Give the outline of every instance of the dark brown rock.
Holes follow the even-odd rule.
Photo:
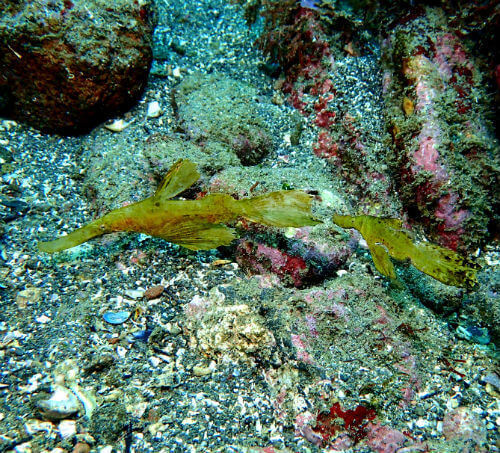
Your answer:
[[[151,51],[153,23],[149,1],[137,1],[119,0],[112,2],[97,0],[28,0],[24,2],[0,0],[2,15],[0,22],[0,113],[11,118],[25,122],[44,131],[71,134],[83,133],[104,120],[126,111],[139,97],[146,83],[152,58]]]

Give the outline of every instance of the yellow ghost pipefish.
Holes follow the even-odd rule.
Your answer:
[[[175,196],[191,186],[200,177],[195,164],[188,160],[179,160],[171,168],[154,195],[144,200],[113,210],[102,217],[68,234],[50,242],[41,242],[37,245],[41,251],[49,253],[57,252],[76,246],[93,238],[109,233],[122,231],[142,233],[162,238],[192,250],[207,250],[223,245],[229,245],[236,236],[234,230],[223,225],[239,218],[244,218],[250,221],[276,227],[299,227],[321,223],[312,217],[311,210],[312,197],[300,190],[278,191],[240,200],[236,200],[227,194],[210,194],[198,200],[170,200]]]
[[[367,215],[353,216],[345,216],[334,214],[333,222],[343,228],[354,228],[359,231],[368,244],[375,266],[380,273],[393,280],[397,280],[395,270],[390,258],[391,257],[397,260],[409,260],[416,268],[444,284],[471,289],[477,284],[477,265],[449,249],[427,242],[414,242],[410,234],[402,228],[402,220],[390,218],[381,218]]]

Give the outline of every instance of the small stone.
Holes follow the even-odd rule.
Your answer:
[[[36,303],[40,301],[41,291],[39,288],[32,287],[18,292],[16,296],[16,303],[19,308],[26,308],[29,303]]]
[[[72,438],[75,434],[76,436],[76,421],[74,420],[63,420],[59,423],[58,430],[59,428],[59,433],[63,439],[67,439]]]
[[[28,420],[25,424],[25,430],[28,435],[31,435],[38,432],[44,431],[48,433],[52,432],[53,428],[53,424],[51,422],[47,421],[43,421],[34,419],[35,420]]]
[[[193,373],[195,376],[202,377],[211,374],[213,370],[208,366],[204,366],[196,365],[193,368]]]
[[[50,398],[46,400],[38,401],[37,405],[45,419],[52,420],[60,420],[71,416],[77,413],[81,407],[79,402],[75,395],[68,389],[60,385],[56,385]]]
[[[127,353],[127,349],[121,346],[118,346],[116,350],[117,354],[120,358],[124,358],[125,357]]]
[[[162,110],[160,105],[158,101],[153,101],[148,104],[147,115],[148,118],[156,118],[160,116],[162,114]]]
[[[136,289],[128,289],[124,291],[126,296],[131,298],[132,299],[139,299],[143,297],[143,291]]]
[[[105,354],[100,354],[96,357],[93,357],[91,361],[84,369],[84,374],[90,374],[96,372],[101,372],[107,370],[114,365],[115,359],[113,355],[109,353],[103,353]]]
[[[175,79],[176,78],[180,78],[181,76],[181,71],[179,67],[175,67],[177,68],[174,68],[172,73]]]
[[[46,324],[50,322],[51,320],[52,319],[46,316],[47,315],[42,314],[42,315],[36,318],[35,317],[36,322],[40,323],[41,324]]]
[[[151,365],[156,368],[162,362],[161,359],[155,356],[153,356],[148,359],[148,360]]]
[[[144,297],[149,300],[155,299],[159,297],[160,297],[164,290],[165,289],[163,285],[157,285],[147,289],[144,293]]]
[[[489,384],[495,387],[497,391],[500,391],[500,379],[497,373],[493,372],[486,374],[482,379],[483,383]]]
[[[90,446],[86,443],[82,442],[78,442],[74,447],[72,451],[72,453],[89,453],[90,451]]]

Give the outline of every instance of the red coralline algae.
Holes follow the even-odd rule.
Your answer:
[[[260,243],[256,243],[247,240],[239,242],[236,252],[236,259],[239,265],[245,270],[254,273],[263,273],[270,272],[275,274],[286,284],[297,287],[303,286],[305,278],[309,272],[309,267],[303,258],[289,255],[281,250]]]
[[[343,265],[352,252],[349,247],[329,241],[322,241],[311,239],[308,228],[301,228],[296,231],[295,237],[284,240],[282,237],[277,248],[251,239],[251,232],[248,233],[248,239],[242,240],[238,243],[235,253],[237,261],[244,271],[253,274],[263,274],[270,273],[277,276],[283,285],[301,288],[315,283],[333,275],[338,268]]]
[[[411,224],[422,227],[431,240],[453,249],[469,252],[482,245],[495,228],[497,199],[492,191],[498,181],[495,172],[498,165],[499,146],[485,113],[488,107],[487,82],[468,45],[465,36],[441,8],[419,7],[389,13],[393,18],[381,20],[382,74],[381,94],[385,95],[388,126],[394,146],[381,152],[369,138],[371,131],[363,129],[364,119],[344,108],[347,103],[338,98],[352,95],[334,84],[343,61],[343,55],[353,42],[365,57],[360,37],[348,14],[340,20],[338,12],[324,3],[321,8],[302,8],[297,1],[263,1],[266,26],[260,41],[264,50],[281,66],[284,76],[276,86],[285,92],[291,105],[310,118],[318,134],[312,149],[315,155],[326,160],[359,211],[378,210],[386,215],[400,206]],[[500,81],[500,70],[496,68],[493,75]],[[411,108],[404,108],[404,100],[411,101]]]
[[[308,345],[304,335],[291,334],[291,339],[292,345],[296,348],[297,360],[305,363],[312,364],[313,360],[311,356],[307,351]]]
[[[434,241],[454,250],[470,251],[486,239],[488,226],[494,207],[494,199],[491,195],[494,178],[489,165],[495,154],[495,142],[489,131],[476,94],[482,90],[481,75],[459,36],[447,28],[447,23],[440,23],[438,33],[431,26],[418,29],[419,39],[409,39],[405,37],[415,34],[418,25],[410,20],[396,26],[392,32],[382,43],[386,76],[384,87],[387,104],[396,106],[401,118],[393,116],[390,120],[396,129],[393,138],[396,154],[395,183],[399,188],[401,200],[412,224],[421,224]],[[400,107],[409,92],[415,101],[414,114],[404,117]],[[433,20],[427,10],[427,20],[433,25]]]
[[[486,444],[487,433],[484,421],[480,419],[471,407],[462,406],[450,411],[446,413],[443,419],[443,433],[448,441],[454,441],[464,446],[463,452],[476,452],[480,453],[488,451]]]
[[[337,157],[339,149],[338,144],[334,142],[331,136],[328,131],[321,131],[318,136],[318,140],[317,144],[313,148],[314,152],[318,157],[329,158]]]
[[[348,19],[337,9],[327,5],[317,9],[304,9],[296,2],[286,0],[282,2],[265,1],[263,14],[266,20],[266,27],[260,41],[264,50],[280,63],[284,76],[275,86],[286,94],[288,102],[301,113],[310,119],[316,130],[317,136],[312,148],[315,155],[327,160],[337,178],[341,179],[347,196],[352,196],[358,205],[370,207],[375,203],[387,213],[393,204],[389,180],[380,170],[376,160],[371,158],[368,139],[371,133],[363,129],[363,121],[359,119],[359,113],[350,111],[343,107],[346,103],[336,101],[337,96],[352,96],[351,92],[338,92],[333,80],[338,72],[337,60],[346,55],[360,55],[352,47],[363,48],[357,41],[361,39],[357,34],[354,17]],[[371,175],[377,175],[375,180]]]
[[[317,417],[317,424],[315,430],[322,435],[324,441],[326,442],[337,433],[342,431],[346,431],[351,439],[356,443],[365,438],[368,433],[368,423],[374,419],[376,415],[375,411],[359,404],[354,410],[342,410],[340,403],[336,402],[330,409],[329,413],[319,413]]]

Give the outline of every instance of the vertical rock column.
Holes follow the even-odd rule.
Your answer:
[[[400,18],[392,23],[383,42],[384,91],[387,108],[387,118],[392,138],[392,147],[387,156],[393,170],[394,184],[411,223],[423,225],[431,239],[454,250],[470,251],[484,243],[494,226],[496,209],[498,205],[498,188],[499,148],[488,117],[489,108],[487,86],[483,75],[471,53],[457,31],[448,25],[446,17],[440,9],[427,8],[416,14]]]

